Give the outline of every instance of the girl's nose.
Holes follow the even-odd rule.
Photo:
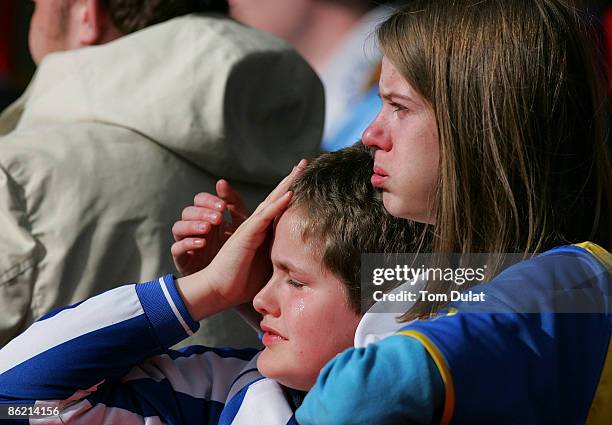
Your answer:
[[[362,142],[366,145],[375,149],[379,149],[387,151],[391,149],[392,144],[390,139],[385,131],[383,126],[379,123],[380,117],[380,113],[365,130],[362,135]]]

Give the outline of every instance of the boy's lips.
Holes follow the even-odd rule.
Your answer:
[[[260,326],[264,333],[262,340],[262,343],[267,346],[274,345],[283,341],[288,340],[277,331],[273,328],[269,326],[262,323]]]
[[[371,182],[374,187],[382,188],[389,177],[385,170],[378,166],[374,166],[373,170],[373,174],[371,178]]]

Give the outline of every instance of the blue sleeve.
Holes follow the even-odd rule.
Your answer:
[[[484,302],[461,301],[449,304],[435,319],[411,322],[402,330],[431,344],[439,353],[445,364],[451,385],[451,410],[449,414],[453,424],[486,425],[493,423],[500,425],[513,424],[532,425],[544,423],[569,424],[600,423],[612,423],[611,394],[612,358],[610,354],[612,331],[612,281],[605,263],[581,247],[568,246],[557,248],[509,267],[488,283],[469,289],[466,293],[483,293],[486,297]],[[593,416],[599,414],[595,406],[601,406],[602,418],[598,423]],[[601,248],[604,259],[608,254]]]
[[[250,367],[257,350],[236,350],[193,347],[180,351],[172,351],[168,348],[197,330],[198,324],[190,316],[175,286],[173,276],[167,276],[156,281],[135,285],[127,285],[109,291],[73,306],[57,310],[42,318],[0,351],[0,404],[23,404],[44,403],[60,408],[60,416],[56,420],[80,424],[141,423],[144,417],[159,417],[166,423],[183,423],[186,417],[203,423],[216,423],[234,377]]]
[[[347,350],[328,363],[322,371],[315,385],[306,397],[296,414],[297,421],[302,425],[313,424],[396,424],[400,423],[413,424],[426,424],[435,423],[440,415],[444,404],[444,384],[436,365],[424,347],[415,339],[402,335],[395,335],[367,347]]]

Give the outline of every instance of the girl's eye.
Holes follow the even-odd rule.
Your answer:
[[[288,284],[297,288],[301,288],[305,285],[292,279],[288,279],[287,282]]]
[[[398,112],[405,111],[407,108],[401,105],[394,103],[389,104],[394,108],[394,112]]]

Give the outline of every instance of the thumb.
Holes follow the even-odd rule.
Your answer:
[[[217,196],[224,200],[231,215],[232,221],[235,225],[238,225],[247,219],[249,215],[249,211],[247,210],[239,193],[234,189],[231,186],[226,180],[222,179],[216,183]]]

